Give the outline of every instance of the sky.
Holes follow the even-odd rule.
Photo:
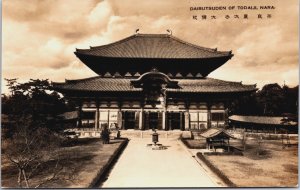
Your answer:
[[[25,82],[31,79],[47,79],[54,82],[62,82],[66,79],[80,79],[98,75],[80,61],[74,54],[75,48],[87,48],[111,43],[127,37],[134,34],[136,29],[140,29],[140,33],[149,33],[166,34],[167,29],[172,30],[172,35],[185,41],[198,45],[225,51],[232,50],[234,57],[218,69],[211,73],[208,77],[231,81],[241,81],[245,84],[256,84],[260,89],[264,84],[272,83],[285,84],[292,87],[298,84],[299,77],[298,62],[299,42],[298,27],[299,5],[298,0],[200,0],[169,0],[157,1],[135,0],[83,0],[2,0],[2,93],[8,93],[4,78],[18,78],[19,82]],[[191,10],[191,7],[214,7],[216,6],[226,7],[226,10]],[[269,9],[260,9],[260,6],[274,6]],[[257,5],[258,11],[252,8]],[[249,19],[243,18],[246,13]],[[258,15],[262,15],[262,19],[258,19]],[[247,9],[240,9],[246,6]]]

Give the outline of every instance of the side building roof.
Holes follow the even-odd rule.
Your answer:
[[[251,123],[255,124],[272,125],[289,125],[296,126],[297,124],[298,123],[294,121],[290,121],[287,117],[278,116],[280,117],[262,116],[247,116],[237,115],[233,115],[229,117],[229,120],[242,123]]]
[[[202,133],[200,135],[205,138],[211,138],[219,136],[225,136],[229,138],[234,138],[235,140],[235,137],[227,132],[225,129],[221,128],[210,128],[208,129]]]

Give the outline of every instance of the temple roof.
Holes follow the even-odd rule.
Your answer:
[[[60,91],[75,91],[98,92],[135,92],[142,91],[142,88],[135,88],[131,83],[137,78],[104,78],[97,76],[99,77],[94,77],[85,79],[77,80],[68,80],[64,83],[52,83],[54,88]],[[210,78],[203,78],[201,79],[176,79],[178,82],[178,86],[175,88],[166,88],[167,92],[193,92],[197,93],[201,92],[203,93],[207,93],[246,92],[251,92],[257,90],[256,85],[244,85],[239,82],[232,82],[226,81]]]
[[[227,62],[233,55],[231,51],[218,51],[217,48],[212,49],[203,47],[189,43],[167,34],[135,34],[119,41],[105,45],[92,47],[89,49],[76,49],[75,55],[86,65],[97,74],[102,75],[107,72],[114,73],[119,72],[123,77],[126,72],[138,73],[142,74],[150,70],[155,67],[160,71],[164,73],[186,73],[186,74],[195,72],[199,73],[204,77]]]
[[[186,42],[175,37],[171,35],[165,34],[136,34],[116,42],[109,44],[100,46],[92,47],[89,49],[76,49],[75,53],[77,56],[84,55],[105,57],[124,58],[142,58],[183,59],[191,59],[225,57],[230,57],[234,55],[229,51],[217,51],[217,49],[212,49],[203,47]]]

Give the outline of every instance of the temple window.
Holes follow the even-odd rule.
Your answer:
[[[108,126],[108,111],[100,111],[100,115],[99,120],[100,124],[99,125],[101,129],[105,126]]]
[[[211,114],[212,118],[212,121],[216,121],[214,122],[219,121],[224,121],[225,119],[225,117],[224,112],[216,112]]]
[[[110,127],[108,128],[113,130],[116,129],[117,125],[118,113],[117,111],[100,111],[100,115],[99,120],[100,124],[100,128],[103,128],[105,126]]]
[[[211,112],[212,127],[220,127],[224,126],[225,118],[225,113],[223,112],[213,112],[212,114]]]
[[[90,112],[82,112],[82,126],[86,128],[93,128],[95,124],[95,112],[93,111],[94,112],[88,111]]]
[[[116,129],[118,126],[117,127],[118,112],[116,111],[110,111],[109,114],[109,122],[108,120],[109,124],[109,128],[112,130]]]
[[[201,112],[191,112],[190,115],[190,123],[191,129],[197,130],[202,129],[206,129],[207,127],[207,112],[203,112],[205,111]]]
[[[123,124],[125,129],[134,129],[136,124],[135,116],[135,112],[133,111],[125,111],[123,115],[123,118],[124,124]]]

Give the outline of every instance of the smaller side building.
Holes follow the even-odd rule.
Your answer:
[[[217,148],[226,148],[229,153],[230,149],[230,144],[229,142],[230,138],[235,139],[235,137],[228,133],[225,129],[219,128],[210,128],[200,135],[206,139],[207,148],[210,150],[210,149],[214,149],[215,153]]]
[[[285,117],[281,116],[277,117],[265,116],[247,116],[237,115],[233,115],[229,117],[229,124],[230,128],[240,128],[245,129],[245,130],[250,132],[265,133],[287,133],[285,132],[292,133],[298,133],[298,123],[288,118],[290,117]]]

